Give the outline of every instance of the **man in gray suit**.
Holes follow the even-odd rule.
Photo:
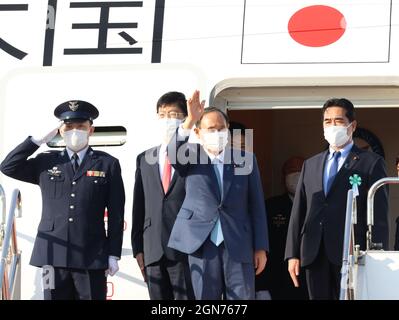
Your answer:
[[[168,246],[189,255],[189,262],[193,287],[196,299],[255,299],[254,285],[255,271],[258,275],[266,265],[268,246],[267,226],[262,185],[255,156],[244,151],[228,148],[228,119],[226,114],[215,108],[204,109],[204,102],[200,103],[199,92],[195,91],[192,97],[188,101],[188,115],[184,123],[177,129],[177,133],[168,146],[168,155],[174,168],[181,176],[186,178],[186,195],[172,230]],[[195,123],[195,132],[202,145],[188,143],[188,138]]]

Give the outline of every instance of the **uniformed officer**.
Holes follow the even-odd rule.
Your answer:
[[[99,114],[98,110],[88,102],[76,100],[63,103],[55,109],[54,115],[61,120],[61,125],[42,138],[29,137],[12,151],[0,165],[0,170],[6,175],[19,180],[39,185],[41,189],[43,201],[42,216],[35,241],[30,264],[44,269],[43,280],[46,274],[44,286],[44,296],[45,300],[86,299],[106,300],[106,275],[113,275],[119,270],[117,260],[120,259],[122,246],[125,196],[119,160],[104,152],[96,151],[89,147],[89,137],[94,132],[93,121]],[[41,145],[51,141],[59,131],[65,142],[67,148],[62,151],[49,151],[41,153],[34,158],[28,159]],[[108,227],[105,231],[104,219],[105,209],[108,213]]]

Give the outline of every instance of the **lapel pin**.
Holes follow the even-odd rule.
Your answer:
[[[243,168],[245,165],[244,161],[243,163],[234,163],[234,168]]]

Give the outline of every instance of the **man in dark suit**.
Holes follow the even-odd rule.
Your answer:
[[[347,192],[351,188],[350,177],[356,174],[361,178],[357,202],[358,214],[355,229],[355,242],[360,245],[361,249],[365,249],[367,225],[366,219],[367,193],[371,185],[376,181],[386,176],[385,162],[380,156],[374,153],[357,148],[353,143],[352,136],[357,124],[353,104],[348,100],[343,98],[339,99],[334,98],[327,101],[322,108],[323,115],[324,135],[330,146],[328,150],[317,155],[305,161],[299,180],[292,209],[286,245],[285,258],[290,260],[288,269],[295,286],[299,285],[298,281],[299,267],[305,267],[308,290],[310,299],[338,299],[340,287],[340,272],[342,261]],[[388,190],[384,187],[377,192],[375,199],[375,212],[373,234],[373,242],[382,243],[384,249],[388,248]]]
[[[125,194],[119,161],[105,152],[96,151],[89,147],[89,136],[94,132],[93,121],[98,115],[98,110],[88,102],[75,100],[63,103],[56,108],[54,114],[63,122],[59,130],[67,147],[62,151],[49,151],[38,154],[36,157],[28,159],[42,144],[51,141],[58,131],[58,127],[44,137],[29,137],[12,151],[0,165],[0,170],[6,175],[19,180],[39,185],[42,191],[43,203],[42,216],[34,246],[30,264],[45,269],[48,273],[44,274],[44,298],[48,300],[91,299],[106,300],[106,275],[114,275],[118,269],[117,261],[121,256]],[[104,215],[106,208],[108,212],[108,227],[106,232],[104,222]]]
[[[272,197],[266,200],[266,206],[268,221],[270,240],[270,253],[268,257],[268,265],[262,273],[256,277],[256,285],[257,296],[261,291],[269,290],[271,295],[271,300],[307,300],[307,288],[303,282],[299,288],[295,288],[287,271],[288,263],[284,261],[284,254],[288,228],[293,202],[297,185],[304,160],[302,157],[294,156],[284,162],[282,169],[283,182],[286,192],[280,195]],[[306,279],[301,276],[300,280]]]
[[[199,94],[197,90],[188,101],[188,116],[182,125],[178,128],[177,133],[168,145],[168,154],[175,169],[182,176],[186,178],[186,196],[177,217],[170,236],[169,247],[188,254],[193,288],[196,299],[220,299],[223,295],[224,299],[254,299],[255,295],[254,285],[255,269],[258,274],[264,269],[266,262],[266,251],[268,251],[268,240],[264,197],[258,168],[255,156],[244,151],[227,148],[228,140],[228,119],[226,114],[215,108],[204,109],[204,102],[199,103]],[[202,145],[187,143],[190,132],[195,123],[195,131]]]
[[[167,245],[172,228],[185,196],[185,179],[176,171],[172,167],[166,153],[167,144],[178,126],[187,115],[187,106],[184,94],[177,92],[168,92],[159,98],[157,105],[158,122],[161,145],[147,150],[137,156],[134,191],[133,208],[133,224],[131,237],[134,257],[135,257],[146,281],[151,299],[155,300],[188,299],[194,299],[187,259],[187,255],[166,246]]]

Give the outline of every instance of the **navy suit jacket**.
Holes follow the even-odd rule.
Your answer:
[[[158,261],[165,255],[169,260],[178,261],[187,261],[187,256],[178,251],[172,249],[167,246],[170,234],[178,212],[179,212],[185,196],[185,179],[179,175],[179,172],[175,171],[166,194],[164,192],[159,172],[158,154],[160,147],[154,147],[138,155],[136,163],[136,168],[133,201],[133,209],[132,213],[133,221],[131,238],[134,257],[139,253],[144,253],[144,261],[146,266]],[[149,163],[146,158],[148,154],[152,159],[157,159],[156,163]]]
[[[11,152],[0,165],[0,169],[2,173],[13,178],[40,186],[42,194],[42,215],[30,262],[34,266],[52,265],[50,266],[83,269],[108,269],[108,256],[121,257],[121,252],[123,235],[125,194],[119,161],[105,152],[96,151],[89,148],[77,172],[73,173],[71,161],[66,151],[49,151],[41,153],[34,158],[28,159],[39,147],[28,138]],[[104,222],[104,215],[106,207],[108,212],[108,228],[106,233]],[[95,171],[103,173],[98,175]]]
[[[224,165],[223,178],[223,195],[220,194],[217,177],[209,158],[201,145],[187,143],[188,137],[183,141],[177,141],[177,134],[171,140],[168,147],[168,154],[172,164],[182,177],[186,177],[186,196],[176,219],[169,241],[169,246],[187,254],[193,254],[201,247],[210,234],[219,216],[220,218],[225,246],[231,258],[237,262],[252,263],[254,250],[269,250],[266,216],[263,191],[259,172],[255,156],[240,150],[226,149],[225,154],[233,160]],[[190,156],[191,161],[184,163],[176,158],[176,149],[178,154],[185,154]],[[236,170],[248,165],[250,173],[245,175],[235,175]],[[247,159],[246,163],[236,161],[243,158]]]
[[[285,259],[294,258],[301,258],[301,266],[307,266],[314,261],[319,251],[320,244],[323,238],[326,253],[329,260],[336,265],[342,265],[343,243],[346,212],[347,193],[351,186],[349,178],[355,174],[359,175],[362,179],[357,200],[357,225],[355,225],[355,241],[364,251],[366,244],[367,218],[367,193],[373,183],[386,176],[385,162],[382,157],[373,152],[365,151],[353,146],[345,162],[335,178],[329,192],[326,196],[323,189],[323,174],[328,150],[306,160],[303,166],[296,192],[290,219],[285,252]],[[375,200],[375,212],[373,234],[373,242],[379,242],[383,244],[384,250],[388,248],[389,231],[388,224],[388,190],[385,186],[376,193]]]

